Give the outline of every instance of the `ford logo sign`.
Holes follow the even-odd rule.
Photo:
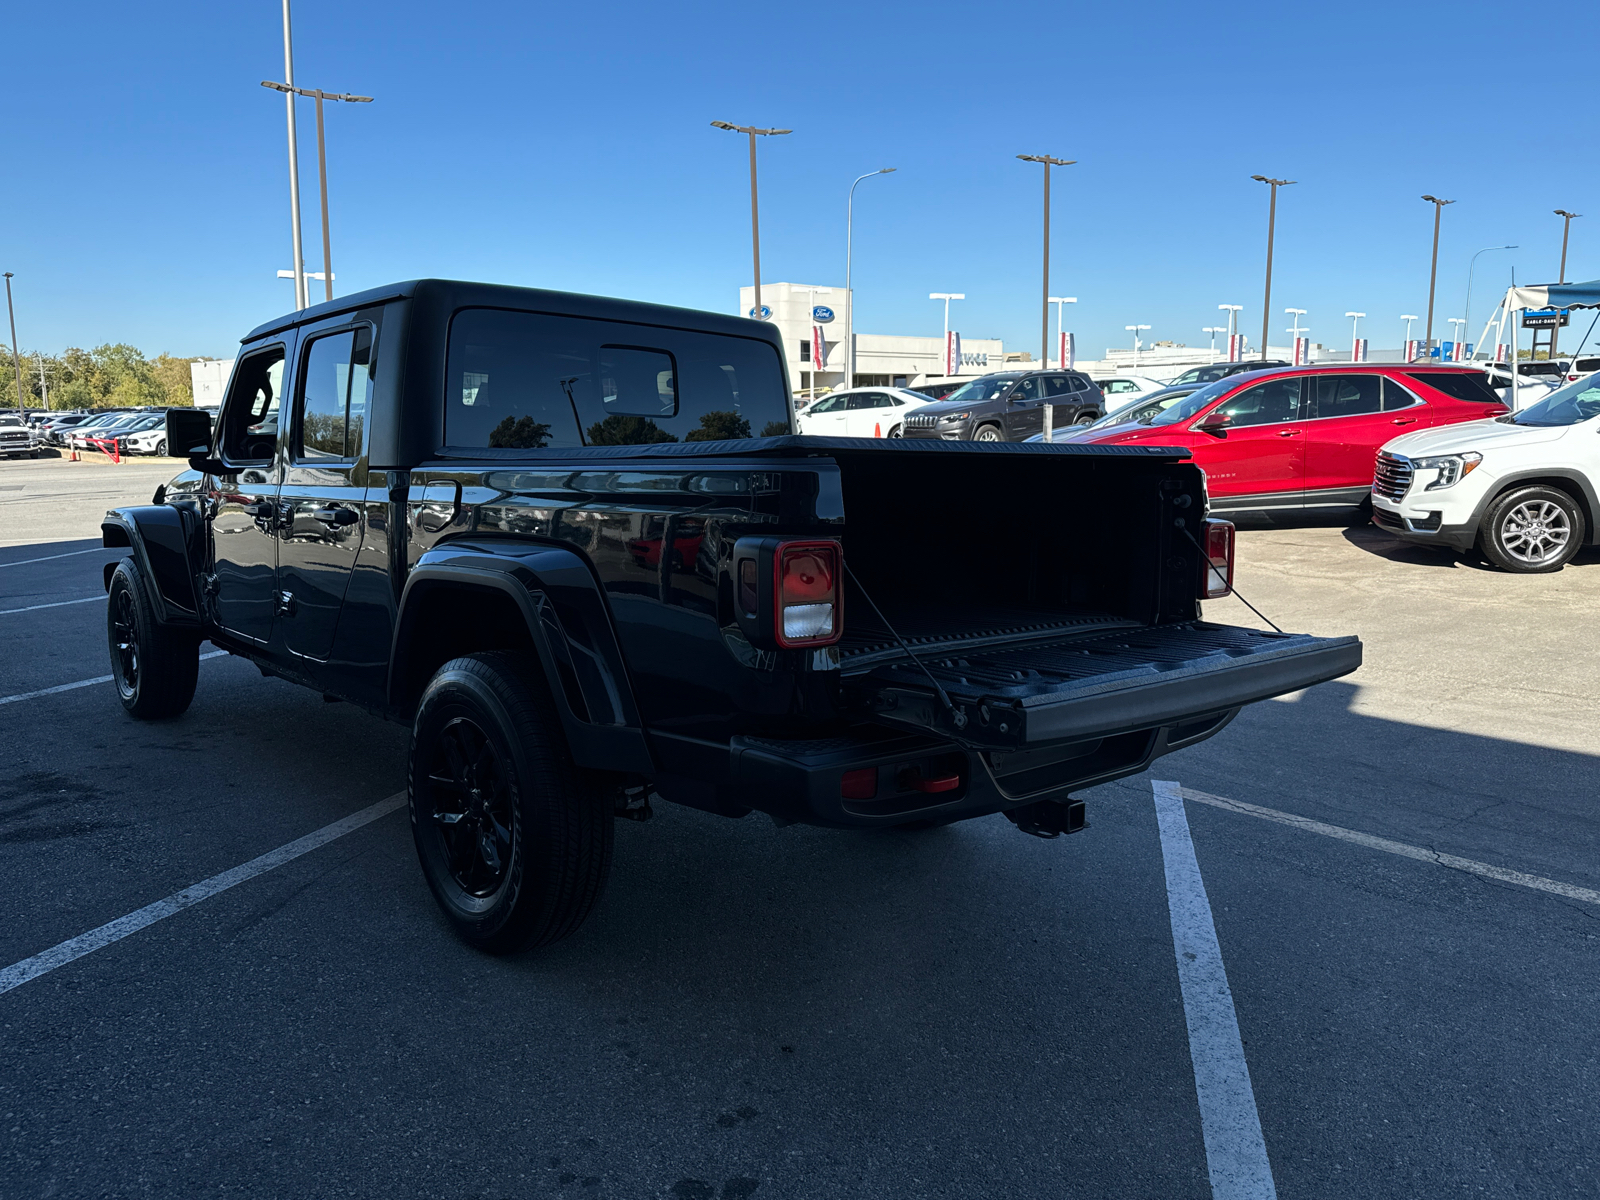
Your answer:
[[[818,305],[813,308],[813,316],[814,320],[820,323],[824,323],[832,321],[835,315],[832,309],[823,305]]]
[[[771,318],[772,312],[769,306],[761,305],[759,312],[759,316],[756,308],[752,307],[748,312],[748,317],[752,319],[761,319],[763,320]]]

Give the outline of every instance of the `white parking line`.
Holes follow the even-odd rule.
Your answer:
[[[0,568],[23,565],[91,553],[103,552],[107,547],[97,546],[91,548],[78,551],[39,557],[12,562],[0,563]]]
[[[0,698],[0,706],[110,682],[112,678],[111,674],[88,679]],[[199,655],[199,659],[202,661],[226,655],[226,651],[218,650]]]
[[[227,871],[211,877],[124,916],[0,970],[0,995],[52,970],[87,955],[248,880],[272,870],[395,811],[406,803],[406,792],[401,792]]]
[[[7,610],[0,610],[0,615],[10,615],[38,610],[84,603],[104,599],[104,593],[97,595],[73,600],[35,605]]]
[[[1600,905],[1600,891],[1492,865],[1347,829],[1287,813],[1184,788],[1181,793],[1185,799],[1265,820],[1389,853],[1556,895],[1589,904]]]
[[[1188,1034],[1213,1200],[1275,1200],[1276,1193],[1212,913],[1196,859],[1183,804],[1183,791],[1176,782],[1152,781],[1165,870],[1171,927]]]

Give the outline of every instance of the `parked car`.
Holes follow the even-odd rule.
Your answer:
[[[1239,374],[1253,371],[1291,366],[1291,364],[1282,360],[1265,360],[1255,359],[1248,361],[1216,363],[1190,369],[1172,380],[1170,386],[1211,383]]]
[[[1113,405],[1132,398],[1164,389],[1169,385],[1141,375],[1128,374],[1093,380],[1105,398],[1108,405]]]
[[[0,455],[11,458],[28,457],[37,459],[40,453],[38,440],[34,431],[22,417],[12,414],[0,414]]]
[[[69,432],[114,414],[98,413],[72,413],[54,418],[42,427],[41,434],[46,443],[52,445],[65,445]]]
[[[1209,502],[1214,511],[1365,509],[1371,488],[1371,467],[1379,448],[1400,432],[1479,420],[1508,411],[1475,368],[1420,365],[1341,364],[1250,372],[1207,384],[1144,424],[1114,426],[1088,432],[1079,440],[1087,444],[1176,445],[1187,447],[1206,474]]]
[[[152,421],[159,423],[165,417],[139,412],[125,412],[98,422],[82,425],[70,430],[65,440],[71,448],[80,450],[95,448],[93,442],[111,439],[120,434],[153,427]]]
[[[1052,406],[1052,423],[1055,428],[1090,424],[1104,412],[1104,398],[1087,375],[1077,371],[998,372],[969,382],[941,401],[922,407],[904,421],[906,438],[1019,442],[1044,431],[1046,405]]]
[[[1510,572],[1535,573],[1559,570],[1584,546],[1600,540],[1600,379],[1585,378],[1562,388],[1512,415],[1408,433],[1385,444],[1378,457],[1371,491],[1373,523],[1406,540],[1466,552],[1476,547],[1491,563]]]
[[[1134,397],[1087,426],[1078,425],[1056,428],[1048,439],[1042,434],[1029,437],[1029,441],[1073,442],[1082,441],[1094,431],[1114,426],[1146,423],[1156,415],[1198,390],[1197,384],[1180,387],[1165,388],[1153,393]]]
[[[155,453],[157,444],[162,447],[161,453],[165,454],[165,413],[159,414],[147,414],[123,428],[113,431],[111,435],[119,454]],[[144,439],[137,450],[133,444],[134,439]]]
[[[796,415],[800,434],[819,436],[882,437],[898,438],[903,436],[903,423],[907,414],[933,402],[930,397],[902,388],[876,387],[833,392],[816,400]]]
[[[202,639],[277,676],[407,725],[410,823],[424,877],[449,922],[468,943],[496,954],[554,942],[575,930],[601,897],[618,817],[644,818],[653,797],[737,819],[757,808],[782,822],[865,829],[1003,814],[1024,832],[1051,837],[1085,827],[1076,789],[1144,771],[1155,758],[1221,731],[1243,705],[1346,674],[1361,663],[1359,640],[1266,632],[1202,621],[1201,601],[1230,589],[1233,526],[1206,518],[1202,473],[1180,453],[794,437],[779,331],[731,316],[545,291],[427,279],[354,294],[264,323],[244,339],[215,432],[197,410],[167,414],[169,444],[207,447],[148,504],[114,509],[102,520],[103,543],[129,552],[105,573],[113,692],[134,719],[175,717],[194,697]],[[249,704],[208,705],[203,722],[251,722]],[[257,436],[274,410],[285,437]]]

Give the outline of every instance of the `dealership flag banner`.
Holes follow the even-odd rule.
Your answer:
[[[1059,369],[1071,369],[1075,367],[1075,335],[1067,331],[1061,331],[1058,364]]]
[[[1238,334],[1231,334],[1228,340],[1228,362],[1241,362],[1243,335]]]
[[[812,349],[813,371],[826,370],[827,345],[820,325],[813,325]]]
[[[960,334],[951,330],[947,335],[945,362],[945,375],[954,375],[958,373],[961,358],[960,341]]]

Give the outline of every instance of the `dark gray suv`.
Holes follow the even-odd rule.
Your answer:
[[[1090,424],[1105,412],[1102,392],[1080,371],[999,372],[970,381],[941,401],[918,408],[904,419],[905,438],[936,438],[946,440],[1021,441],[1044,431],[1047,405],[1051,410],[1052,428]]]

